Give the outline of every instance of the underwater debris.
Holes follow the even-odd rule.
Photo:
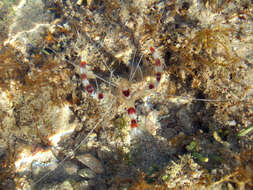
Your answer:
[[[249,127],[248,128],[243,130],[238,133],[238,136],[244,136],[251,132],[253,130],[253,126]]]
[[[140,176],[138,181],[131,185],[132,186],[128,189],[131,190],[145,190],[150,189],[159,190],[163,190],[168,189],[165,186],[157,184],[153,183],[155,184],[151,184],[147,183],[147,181],[145,179],[145,174],[141,174],[141,176]]]
[[[210,8],[209,7],[213,10],[212,11],[216,12],[220,12],[221,11],[227,6],[229,6],[228,4],[232,1],[230,0],[224,0],[226,1],[218,0],[203,0],[204,5],[205,3],[206,8]]]

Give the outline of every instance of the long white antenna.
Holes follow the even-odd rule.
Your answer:
[[[101,77],[93,73],[95,75],[93,76],[97,76],[95,77],[101,80],[106,83],[115,87],[116,87],[118,86],[114,83],[110,81],[111,82],[109,82]]]
[[[131,82],[134,77],[135,74],[139,66],[142,59],[144,55],[143,53],[141,57],[142,58],[140,58],[135,70],[132,76],[132,78],[131,76],[129,81]]]
[[[133,69],[132,71],[133,67],[133,64],[135,60],[135,55],[136,57],[137,50],[135,50],[134,56],[132,61],[131,64],[131,68],[129,78],[129,82],[130,80],[132,75]]]

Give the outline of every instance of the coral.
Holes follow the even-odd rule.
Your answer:
[[[14,164],[15,160],[15,149],[13,149],[9,143],[10,142],[7,142],[8,152],[6,158],[2,159],[1,157],[0,168],[1,173],[0,178],[1,182],[0,187],[0,189],[4,189],[4,187],[6,187],[13,188],[14,184],[13,179],[15,175],[14,168],[15,168]]]
[[[132,186],[128,189],[131,190],[146,190],[150,189],[159,190],[163,190],[167,189],[166,187],[158,184],[148,184],[145,179],[145,175],[143,173],[140,178],[136,183],[132,184]]]
[[[16,53],[14,48],[6,46],[8,47],[2,47],[0,50],[0,58],[1,62],[0,69],[1,73],[3,73],[0,78],[0,82],[2,90],[6,90],[11,88],[11,83],[14,81],[18,82],[22,82],[22,80],[24,80],[23,76],[25,75],[27,68],[23,63],[19,61],[19,57],[21,60],[22,58],[17,56],[17,51]]]
[[[214,12],[218,12],[222,11],[225,7],[225,6],[229,6],[228,5],[231,0],[220,1],[218,0],[203,0],[203,2],[207,8],[210,7]]]
[[[240,165],[235,171],[230,174],[226,176],[225,176],[218,181],[212,184],[212,186],[216,186],[215,185],[224,183],[227,188],[233,188],[232,184],[235,184],[235,188],[238,189],[251,189],[253,185],[252,182],[253,176],[252,171],[253,167],[252,162],[252,151],[246,151],[248,150],[241,152],[237,157],[237,159],[240,163]]]
[[[166,185],[167,188],[181,188],[188,189],[192,188],[194,189],[203,186],[207,186],[208,183],[205,172],[201,170],[200,166],[196,163],[194,161],[191,157],[191,155],[185,155],[181,157],[180,156],[180,161],[178,163],[172,162],[172,163],[169,167],[165,169],[165,171],[162,175],[162,179]]]

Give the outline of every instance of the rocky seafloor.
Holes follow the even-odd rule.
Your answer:
[[[253,43],[253,1],[207,0],[184,1],[178,0],[109,0],[1,0],[0,5],[0,185],[0,189],[18,189],[69,190],[93,189],[97,190],[198,189],[228,190],[237,189],[253,189]],[[104,96],[99,100],[88,93],[82,83],[79,66],[84,56],[87,63],[87,74],[90,84]],[[155,78],[155,61],[149,47],[155,48],[162,60],[163,68],[160,82],[150,88],[146,88]],[[139,128],[134,131],[130,126],[128,107],[135,107]],[[129,99],[122,96],[122,89],[126,84],[132,93]]]

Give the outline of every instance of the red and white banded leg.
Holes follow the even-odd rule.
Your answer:
[[[129,106],[129,108],[127,109],[129,117],[130,117],[131,123],[130,125],[131,129],[131,136],[134,136],[140,133],[141,131],[138,124],[137,119],[137,114],[135,109],[134,106]],[[127,100],[131,99],[131,91],[129,87],[125,86],[122,89],[122,93],[123,97]],[[130,105],[134,103],[129,103]]]
[[[164,60],[159,51],[154,49],[151,45],[150,47],[150,50],[152,54],[153,58],[155,61],[155,73],[156,83],[155,85],[151,83],[149,86],[150,90],[151,89],[158,85],[161,79],[162,74],[163,70]]]
[[[131,130],[131,135],[130,133],[131,138],[134,138],[143,132],[142,131],[140,128],[138,123],[137,122],[137,115],[136,111],[134,107],[131,107],[127,109],[128,113],[128,114],[131,120],[131,126],[130,124]]]
[[[136,122],[137,116],[136,111],[134,107],[130,107],[129,109],[128,107],[128,114],[131,120],[131,128],[133,129],[138,127],[138,125],[137,120]]]
[[[90,95],[95,98],[99,100],[103,99],[103,94],[101,92],[97,93],[94,89],[94,88],[90,83],[88,79],[87,70],[87,66],[86,62],[82,59],[81,61],[80,68],[80,76],[82,80],[82,83],[85,89],[88,93]]]

